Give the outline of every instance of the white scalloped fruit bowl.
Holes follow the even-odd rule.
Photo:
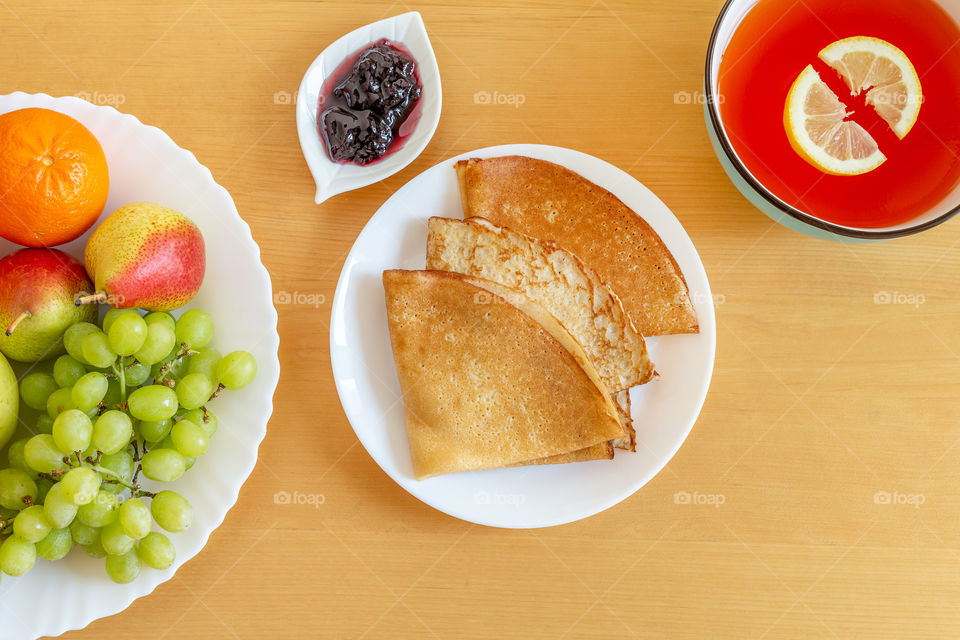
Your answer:
[[[43,94],[31,95],[20,92],[0,97],[0,114],[24,107],[43,107],[66,113],[83,123],[97,136],[106,154],[110,172],[110,192],[102,218],[124,204],[139,200],[154,201],[180,211],[195,221],[206,238],[207,268],[203,287],[190,305],[212,313],[217,329],[212,344],[224,353],[242,348],[254,354],[260,367],[256,381],[243,390],[227,393],[209,405],[221,422],[209,451],[179,480],[166,486],[188,497],[194,508],[194,525],[184,533],[170,535],[177,549],[176,563],[168,570],[156,571],[145,567],[138,579],[127,585],[115,585],[106,575],[103,564],[74,549],[67,558],[54,564],[41,560],[27,575],[15,579],[4,575],[0,584],[0,638],[36,638],[84,627],[95,619],[116,614],[172,577],[177,569],[199,552],[236,502],[240,488],[255,466],[259,444],[264,437],[279,374],[277,320],[269,274],[260,261],[260,251],[228,192],[215,182],[209,170],[200,164],[192,153],[177,146],[166,133],[110,107],[96,106],[75,97],[56,98]],[[76,241],[58,248],[81,260],[88,233]],[[0,238],[0,256],[19,248]]]
[[[298,92],[296,109],[298,134],[303,153],[317,186],[315,202],[319,204],[337,194],[369,185],[387,178],[406,167],[426,148],[438,126],[442,104],[442,91],[438,65],[425,27],[419,12],[410,12],[363,26],[343,36],[327,47],[313,62],[305,73]],[[321,89],[324,83],[348,57],[370,44],[384,38],[403,44],[411,53],[416,61],[422,88],[420,117],[413,131],[399,150],[393,150],[381,160],[366,166],[335,163],[329,159],[318,130],[319,101]]]

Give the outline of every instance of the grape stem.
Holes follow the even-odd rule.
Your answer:
[[[136,468],[132,480],[136,484],[142,469],[141,461],[148,451],[147,446],[147,442],[138,435],[133,443],[134,454],[133,459],[136,464]]]
[[[125,376],[123,372],[124,371],[122,361],[122,357],[119,357],[117,361],[115,361],[112,367],[113,372],[116,376],[119,382],[120,388],[120,392],[121,404],[125,404],[127,400],[126,385]]]
[[[79,466],[84,466],[93,470],[105,477],[104,482],[121,485],[131,490],[131,494],[135,497],[153,497],[153,493],[142,490],[137,481],[141,468],[139,463],[131,482],[126,481],[117,473],[100,465],[103,453],[98,450],[96,458],[90,456],[83,460],[81,451],[75,451],[75,455]],[[66,471],[54,469],[49,473],[42,472],[37,475],[54,483],[59,481]],[[70,466],[74,467],[71,457],[64,457],[63,461]],[[24,501],[26,505],[30,497],[25,497]],[[134,447],[136,452],[136,443]]]
[[[118,484],[125,487],[131,491],[131,497],[144,497],[153,498],[155,493],[143,490],[137,482],[142,466],[137,464],[135,472],[130,482],[125,480],[117,473],[103,467],[99,464],[102,453],[98,451],[98,457],[95,463],[89,463],[89,457],[87,466],[105,477],[104,482],[107,483]],[[136,456],[137,448],[136,441],[133,444]],[[142,456],[135,458],[139,461]]]
[[[105,482],[109,482],[121,485],[135,492],[140,490],[140,486],[131,482],[126,481],[118,474],[99,465],[92,464],[88,467],[108,478]]]
[[[198,352],[189,348],[186,343],[181,343],[179,352],[174,357],[167,361],[161,366],[155,379],[155,383],[164,385],[172,388],[174,384],[172,380],[167,380],[167,377],[170,373],[174,364],[178,361],[187,356],[196,355]]]
[[[218,383],[217,387],[211,395],[209,400],[212,400],[218,397],[221,392],[227,388],[221,383]],[[204,406],[204,415],[205,419],[207,418],[206,409]]]

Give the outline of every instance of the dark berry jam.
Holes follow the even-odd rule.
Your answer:
[[[320,95],[318,126],[328,154],[334,162],[367,165],[400,148],[419,118],[419,101],[422,89],[414,59],[402,46],[384,39],[374,43],[350,57],[325,82]]]

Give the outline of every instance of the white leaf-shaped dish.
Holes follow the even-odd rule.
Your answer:
[[[363,26],[343,36],[326,48],[311,64],[304,76],[298,92],[296,109],[298,134],[303,153],[317,186],[315,202],[319,204],[334,195],[369,185],[391,176],[411,163],[425,148],[431,139],[439,123],[442,101],[441,81],[436,59],[420,13],[410,12]],[[414,130],[404,142],[402,148],[392,151],[381,160],[366,166],[336,163],[330,160],[324,148],[317,126],[321,88],[330,75],[350,56],[370,44],[383,38],[400,43],[408,49],[415,59],[422,88],[420,117]]]
[[[0,640],[56,636],[68,630],[81,628],[96,619],[116,614],[172,577],[179,567],[199,553],[237,499],[240,488],[255,466],[259,444],[265,435],[279,374],[277,320],[269,274],[261,263],[259,249],[231,197],[192,153],[177,146],[167,134],[111,107],[95,105],[75,97],[56,97],[18,92],[0,97],[0,113],[28,107],[49,108],[75,117],[98,138],[108,161],[110,184],[108,199],[101,220],[124,204],[140,200],[154,201],[182,212],[198,225],[205,238],[207,260],[205,280],[198,294],[187,308],[201,308],[211,313],[217,325],[212,345],[224,353],[242,348],[254,354],[259,364],[257,379],[248,387],[212,401],[210,406],[221,422],[207,453],[180,480],[165,486],[186,496],[194,508],[194,523],[185,533],[169,534],[177,549],[176,563],[164,572],[145,568],[136,580],[123,586],[112,583],[105,573],[104,561],[90,558],[76,548],[61,562],[39,561],[28,574],[17,578],[4,575],[0,584]],[[90,230],[80,238],[58,248],[81,260]],[[0,257],[20,248],[0,238]],[[144,630],[142,636],[155,636],[164,630]],[[0,447],[1,468],[7,458]]]

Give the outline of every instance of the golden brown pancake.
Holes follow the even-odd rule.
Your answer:
[[[582,349],[554,318],[521,295],[493,283],[448,272],[388,270],[383,273],[390,338],[406,411],[407,433],[415,477],[420,479],[446,473],[495,468],[590,447],[624,435],[614,406]]]
[[[614,448],[611,441],[575,451],[522,462],[515,466],[558,464],[563,464],[596,460],[609,460],[614,458]]]
[[[608,442],[571,452],[523,462],[519,465],[561,464],[604,459],[614,459],[614,448],[635,451],[636,435],[631,416],[631,405],[628,391],[622,391],[614,395],[614,399],[621,425],[626,434],[621,437]]]
[[[633,425],[631,402],[628,389],[617,393],[614,399],[625,431],[625,436],[614,441],[613,444],[616,448],[628,450],[632,451],[636,451],[636,431]]]
[[[672,255],[659,237],[647,223],[612,194],[562,166],[547,161],[521,156],[500,157],[459,161],[455,166],[459,179],[465,217],[480,216],[493,223],[533,237],[554,242],[579,257],[620,297],[625,310],[643,336],[698,332],[698,322],[683,275]]]
[[[434,217],[429,220],[426,262],[427,268],[456,272],[487,279],[521,292],[556,318],[584,349],[597,369],[605,387],[615,398],[626,435],[614,443],[618,448],[634,450],[635,432],[630,414],[628,394],[621,392],[650,380],[654,372],[644,340],[625,313],[618,297],[577,257],[553,243],[525,236],[478,218],[463,220]],[[577,453],[579,459],[596,459],[607,455],[607,451],[593,450]]]
[[[598,276],[574,255],[553,243],[532,238],[478,218],[463,220],[434,217],[429,220],[426,262],[427,268],[461,273],[490,280],[521,292],[554,316],[584,348],[609,391],[615,393],[649,381],[655,370],[648,356],[645,341],[625,313],[620,300]]]
[[[551,332],[571,353],[601,390],[609,394],[602,377],[580,342],[556,318],[552,313],[522,293],[487,279],[471,277],[467,279],[481,286],[499,299],[507,301],[527,313]],[[612,458],[614,445],[628,450],[635,437],[630,411],[629,393],[625,391],[610,396],[613,406],[617,412],[622,435],[613,440],[570,452],[524,462],[523,464],[554,464]]]

